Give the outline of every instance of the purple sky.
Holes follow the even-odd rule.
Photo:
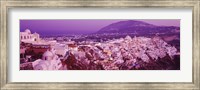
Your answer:
[[[21,32],[25,30],[26,29],[30,29],[32,33],[35,32],[36,32],[42,35],[47,35],[64,34],[86,34],[95,32],[108,25],[116,22],[123,21],[125,20],[20,20],[20,30]],[[137,20],[139,21],[143,21],[152,24],[162,26],[180,26],[180,20],[176,19],[177,20]]]

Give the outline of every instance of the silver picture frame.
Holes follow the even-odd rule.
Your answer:
[[[78,89],[82,90],[83,89],[93,89],[91,90],[98,89],[133,89],[152,89],[150,90],[159,89],[169,89],[167,90],[178,89],[182,90],[184,89],[195,90],[199,90],[200,88],[200,77],[199,79],[200,73],[199,75],[200,69],[200,60],[199,56],[200,48],[199,44],[200,40],[200,17],[199,19],[200,13],[200,0],[0,0],[0,82],[0,86],[1,90],[5,90],[16,89],[20,90],[39,89],[50,89],[55,90]],[[193,62],[192,69],[192,81],[191,83],[181,82],[146,82],[139,82],[141,83],[133,82],[119,82],[83,82],[72,83],[62,82],[64,83],[58,82],[8,82],[8,77],[9,75],[8,70],[9,50],[8,52],[9,47],[9,43],[8,22],[8,14],[9,9],[14,8],[65,8],[74,7],[85,8],[89,7],[96,8],[116,8],[114,7],[123,8],[139,8],[137,7],[146,8],[192,8],[193,21],[192,26],[193,27],[192,34],[193,34],[192,41],[192,64]]]

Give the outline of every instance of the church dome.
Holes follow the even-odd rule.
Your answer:
[[[29,34],[32,32],[28,29],[26,29],[25,32]]]
[[[125,39],[127,40],[131,40],[133,39],[129,36],[126,36]]]
[[[37,35],[39,34],[35,32],[33,34]]]
[[[49,60],[51,58],[52,59],[54,55],[51,51],[47,50],[43,55],[43,59],[45,60]]]
[[[48,50],[42,55],[45,56],[53,56],[53,53]]]

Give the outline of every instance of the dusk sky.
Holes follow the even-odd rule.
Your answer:
[[[121,21],[126,21],[124,20],[20,20],[20,32],[22,32],[26,29],[30,29],[32,33],[36,32],[42,35],[48,35],[65,34],[86,34],[93,33],[110,24],[115,23]],[[139,20],[137,21],[142,21],[151,24],[161,26],[180,26],[180,20],[176,19],[177,20]]]

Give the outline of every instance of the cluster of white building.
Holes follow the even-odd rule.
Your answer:
[[[93,58],[94,63],[99,63],[107,70],[119,69],[119,67],[117,67],[117,65],[122,64],[126,61],[127,62],[130,64],[126,66],[130,66],[135,65],[136,62],[140,60],[147,63],[151,61],[151,60],[155,61],[159,59],[159,58],[163,58],[168,55],[171,59],[175,58],[173,57],[178,54],[177,50],[175,47],[168,44],[164,41],[161,39],[157,37],[154,38],[138,37],[131,38],[130,36],[126,36],[125,38],[117,39],[108,41],[104,43],[97,43],[94,45],[87,45],[88,48],[90,48],[83,51],[77,50],[79,51],[72,51],[74,55],[75,55],[77,60],[88,61],[89,63],[88,57],[87,59],[86,54],[91,55]],[[111,63],[109,64],[106,63]],[[92,54],[91,52],[92,50]]]
[[[129,35],[124,38],[107,41],[103,43],[93,42],[96,44],[88,45],[79,45],[71,48],[67,46],[67,42],[59,43],[55,41],[45,41],[41,42],[42,40],[40,39],[38,34],[31,34],[30,30],[25,30],[25,32],[21,32],[20,35],[22,39],[20,40],[23,42],[35,43],[36,40],[39,43],[47,44],[51,45],[51,49],[50,49],[45,52],[44,53],[42,58],[34,61],[33,63],[32,61],[33,68],[36,70],[56,70],[63,69],[62,66],[63,68],[60,58],[61,58],[65,57],[66,53],[72,53],[76,58],[76,60],[87,62],[88,64],[91,62],[97,63],[102,65],[104,69],[109,70],[119,69],[120,68],[116,66],[125,62],[127,63],[128,62],[127,66],[133,66],[137,62],[140,60],[147,63],[151,61],[152,60],[158,60],[158,58],[163,58],[168,55],[172,60],[174,56],[178,54],[177,50],[175,47],[168,44],[166,42],[159,38],[155,38],[137,37],[131,38]],[[92,59],[92,60],[87,57],[89,55]],[[57,56],[60,55],[61,57]]]
[[[62,68],[62,64],[59,56],[57,55],[64,56],[65,54],[68,50],[69,49],[65,42],[61,43],[59,43],[55,40],[45,40],[41,39],[39,34],[35,33],[32,34],[30,30],[28,29],[27,28],[24,32],[20,32],[20,42],[27,43],[31,44],[33,47],[46,48],[47,45],[49,47],[43,54],[41,59],[38,59],[33,62],[32,61],[32,66],[34,70],[58,70]],[[26,50],[26,47],[22,48],[20,46],[20,54],[22,53],[24,54]],[[29,55],[24,58],[26,59],[31,58],[31,56]]]

